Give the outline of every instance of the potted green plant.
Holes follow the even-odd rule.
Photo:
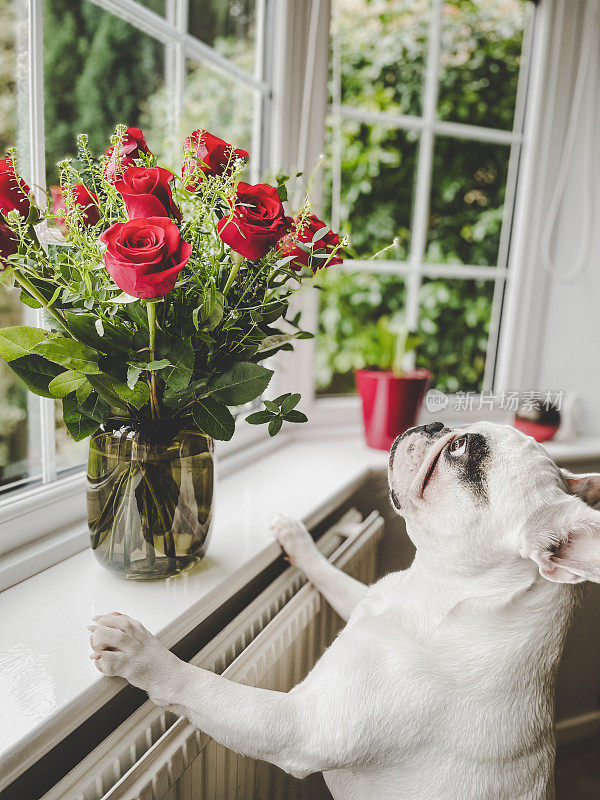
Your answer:
[[[299,315],[288,318],[289,297],[319,269],[339,262],[340,239],[305,206],[294,219],[285,214],[286,176],[279,176],[276,186],[248,184],[240,180],[249,154],[200,129],[186,140],[183,163],[177,175],[157,163],[140,129],[118,126],[105,155],[96,159],[89,151],[85,135],[78,137],[78,159],[61,162],[61,186],[54,189],[46,207],[38,207],[15,167],[15,153],[0,161],[0,280],[20,291],[20,301],[43,312],[45,327],[16,326],[0,329],[0,356],[33,393],[61,400],[65,425],[76,441],[91,436],[88,472],[88,518],[93,551],[103,565],[126,578],[149,579],[174,575],[203,557],[212,523],[215,439],[230,440],[237,424],[231,409],[258,399],[266,389],[274,372],[263,361],[306,335],[299,327]],[[250,424],[266,423],[270,436],[276,435],[284,422],[306,422],[306,416],[296,408],[301,395],[287,392],[246,417]],[[42,248],[35,227],[46,218],[63,232],[66,246]]]
[[[372,448],[389,450],[395,438],[416,423],[425,393],[432,375],[425,369],[405,370],[404,365],[408,356],[420,342],[420,338],[411,333],[400,315],[380,317],[376,326],[378,348],[380,355],[378,363],[369,368],[356,370],[356,386],[361,399],[366,442]]]

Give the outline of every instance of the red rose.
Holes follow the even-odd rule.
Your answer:
[[[339,235],[330,230],[317,241],[313,250],[313,254],[307,253],[298,246],[297,241],[310,244],[316,232],[327,227],[325,223],[314,215],[309,215],[302,220],[301,227],[298,227],[299,220],[295,220],[295,228],[281,242],[281,253],[283,257],[293,256],[293,260],[289,261],[289,266],[298,272],[304,267],[310,267],[313,273],[325,265],[329,266],[342,263],[343,259],[336,255],[329,259],[315,258],[315,254],[322,255],[333,252],[340,244]]]
[[[115,148],[111,146],[106,153],[106,162],[104,168],[104,177],[108,182],[113,183],[121,177],[124,169],[131,165],[144,154],[149,154],[150,152],[141,130],[137,128],[127,128],[123,136],[118,153],[114,152]]]
[[[147,168],[130,166],[125,171],[121,180],[115,181],[115,187],[123,196],[130,219],[141,217],[160,216],[172,216],[179,221],[181,220],[181,212],[173,201],[170,183],[175,176],[168,170],[160,167]]]
[[[147,299],[164,296],[173,289],[179,273],[188,261],[192,251],[192,246],[181,239],[178,226],[166,217],[150,217],[131,220],[114,224],[99,237],[107,246],[104,257],[106,269],[117,285],[126,293],[135,297]]]
[[[236,158],[241,159],[248,159],[249,153],[242,149],[234,149],[232,145],[204,130],[198,128],[186,139],[184,147],[186,155],[182,169],[182,176],[186,189],[192,192],[197,190],[201,183],[201,173],[207,176],[218,176],[230,171]]]
[[[271,248],[289,229],[292,219],[287,218],[276,188],[263,184],[252,185],[240,182],[237,189],[236,201],[231,215],[220,220],[217,227],[221,239],[234,250],[251,261],[256,261],[265,255]]]
[[[98,199],[95,193],[89,191],[85,185],[81,184],[77,184],[72,188],[74,206],[81,208],[83,212],[82,221],[87,228],[96,225],[100,219],[100,213],[98,205]],[[66,221],[67,210],[66,201],[63,188],[56,186],[51,186],[50,190],[52,198],[52,209],[57,221],[58,227],[65,236],[68,232],[68,225]]]
[[[6,217],[10,211],[15,210],[25,219],[28,217],[30,209],[30,201],[29,197],[30,189],[28,185],[15,173],[12,158],[5,158],[0,161],[0,212]]]
[[[4,220],[0,217],[0,272],[6,264],[5,259],[9,256],[17,252],[18,248],[18,241],[12,230]]]

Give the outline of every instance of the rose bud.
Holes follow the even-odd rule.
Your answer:
[[[4,220],[0,217],[0,272],[6,265],[6,258],[11,255],[17,252],[18,248],[18,241],[13,231]]]
[[[240,182],[237,189],[236,199],[232,214],[220,220],[217,225],[220,238],[234,250],[250,261],[256,261],[265,255],[279,239],[286,234],[293,220],[286,216],[283,206],[276,189],[266,184],[251,185]]]
[[[26,219],[29,215],[31,203],[29,198],[30,190],[29,186],[15,173],[12,159],[8,157],[0,160],[0,212],[5,218],[11,210],[16,210],[22,218]]]
[[[298,246],[297,242],[310,244],[316,232],[328,226],[315,215],[309,215],[302,220],[296,219],[293,230],[281,240],[280,244],[282,257],[294,256],[289,265],[292,269],[299,271],[304,267],[310,267],[314,273],[325,265],[330,266],[342,263],[343,259],[337,255],[333,256],[329,260],[325,258],[317,258],[311,253],[306,252]],[[339,235],[330,229],[326,234],[314,244],[314,253],[321,255],[333,252],[340,244]],[[337,253],[341,252],[338,248]]]
[[[138,298],[149,299],[166,295],[173,289],[179,273],[188,261],[192,251],[192,246],[181,238],[178,226],[167,217],[148,217],[114,224],[100,236],[100,240],[107,245],[104,257],[106,269],[115,282],[125,293]]]
[[[90,227],[96,225],[100,219],[100,213],[98,205],[98,199],[94,192],[89,191],[85,185],[81,184],[76,184],[72,189],[74,206],[78,207],[82,209],[82,221],[85,227]],[[52,198],[52,209],[53,213],[56,218],[58,226],[64,236],[68,234],[68,225],[66,218],[68,211],[66,204],[66,198],[64,193],[64,189],[58,186],[51,186],[50,190]]]
[[[106,157],[106,161],[103,173],[105,178],[108,182],[112,183],[121,178],[124,170],[129,166],[134,164],[135,160],[150,152],[142,132],[139,128],[127,128],[122,138],[118,153],[114,153],[115,149],[113,145],[107,150]]]
[[[182,170],[182,176],[186,190],[193,192],[198,190],[202,180],[202,174],[206,176],[218,176],[231,173],[235,159],[249,159],[249,153],[242,149],[234,149],[232,145],[204,130],[198,128],[186,139],[184,149],[186,154]]]
[[[180,221],[182,214],[173,201],[170,183],[175,176],[168,170],[160,167],[147,168],[130,166],[125,171],[121,180],[116,181],[115,187],[123,197],[130,218],[158,216],[171,216]]]

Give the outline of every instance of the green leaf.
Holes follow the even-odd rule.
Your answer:
[[[266,409],[271,412],[277,414],[279,413],[279,406],[275,401],[265,400],[264,399],[264,404]]]
[[[253,362],[239,362],[212,382],[210,389],[212,396],[226,405],[240,405],[250,401],[261,395],[268,385],[273,374],[273,371]]]
[[[273,437],[279,432],[282,426],[283,422],[282,417],[278,416],[272,419],[268,426],[268,431],[270,436]]]
[[[246,422],[253,425],[262,424],[269,422],[274,416],[272,413],[266,410],[262,410],[251,414],[247,417],[245,419]]]
[[[290,412],[297,405],[301,398],[301,396],[298,392],[293,394],[291,394],[280,403],[281,412],[284,416]]]
[[[188,386],[191,379],[195,360],[195,354],[190,338],[185,338],[175,342],[171,349],[170,355],[171,363],[164,371],[161,376],[165,383],[169,388],[170,392],[174,393],[182,391]]]
[[[141,300],[136,303],[132,303],[125,306],[126,313],[133,322],[138,326],[148,329],[148,323],[147,310],[145,305]]]
[[[276,300],[278,301],[272,301],[266,304],[261,310],[263,320],[268,324],[272,324],[286,313],[288,308],[288,303],[285,301]]]
[[[90,394],[92,390],[91,384],[87,381],[76,389],[76,399],[79,404],[83,404],[86,400]]]
[[[235,430],[235,420],[226,405],[211,397],[207,397],[198,401],[192,408],[192,413],[194,421],[200,430],[216,439],[227,441],[231,439]]]
[[[28,389],[36,394],[46,397],[52,398],[53,396],[49,389],[49,384],[55,377],[63,372],[62,368],[55,364],[46,360],[40,356],[36,355],[29,355],[11,361],[10,366],[17,376],[21,379]]]
[[[63,418],[67,429],[75,441],[80,441],[95,432],[98,427],[98,422],[81,413],[78,408],[75,398],[68,396],[63,398],[62,402],[63,406]]]
[[[36,346],[52,337],[51,333],[45,330],[39,328],[26,326],[15,326],[0,329],[0,355],[6,362],[10,362],[14,360],[33,353]]]
[[[62,398],[75,391],[88,382],[86,376],[82,373],[73,370],[69,370],[61,373],[51,380],[48,387],[51,394],[55,397]]]
[[[114,390],[120,398],[137,409],[139,409],[149,401],[150,394],[150,390],[147,383],[143,381],[139,381],[131,388],[125,383],[113,380],[112,386]]]
[[[38,309],[42,308],[42,304],[37,300],[32,297],[22,289],[21,290],[19,297],[20,302],[29,307],[34,309]]]
[[[110,419],[111,413],[111,407],[106,401],[95,392],[91,392],[84,402],[78,405],[78,410],[83,414],[101,424],[106,422]]]
[[[203,378],[193,382],[181,392],[171,392],[169,386],[166,387],[163,396],[163,401],[166,406],[173,408],[179,407],[193,400],[198,397],[202,397],[209,394],[208,388],[208,378]]]
[[[316,231],[313,237],[312,236],[311,246],[314,247],[314,245],[328,234],[329,228],[325,225]]]
[[[155,371],[160,370],[167,367],[172,366],[171,362],[167,359],[159,359],[161,360],[156,360],[144,365],[144,369],[151,371]]]
[[[133,389],[142,371],[142,366],[130,365],[127,372],[127,384],[130,389]]]
[[[127,404],[116,390],[114,384],[119,382],[107,374],[88,375],[88,380],[93,388],[109,405],[127,413],[129,412]],[[126,387],[126,384],[121,384]]]
[[[294,339],[299,337],[297,333],[292,333],[290,334],[276,334],[267,336],[262,340],[258,350],[259,353],[263,353],[278,348]]]
[[[284,419],[289,422],[296,423],[303,423],[308,421],[307,416],[302,412],[295,410],[293,410],[288,412],[284,415]]]
[[[124,292],[110,299],[110,303],[127,304],[139,301],[139,298],[129,295]]]
[[[33,348],[33,352],[68,369],[75,370],[87,374],[97,374],[101,372],[98,362],[101,354],[79,341],[59,337],[42,341]]]
[[[201,317],[207,324],[208,331],[214,330],[221,321],[223,317],[224,309],[224,296],[220,293],[217,292],[209,308],[203,308],[201,312]]]
[[[115,352],[124,353],[128,351],[132,345],[131,336],[116,325],[102,320],[93,314],[65,311],[65,318],[69,329],[77,339],[87,345],[107,354]],[[98,322],[102,324],[103,334],[98,329]]]

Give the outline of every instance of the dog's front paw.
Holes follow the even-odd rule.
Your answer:
[[[290,562],[302,569],[306,563],[319,554],[313,539],[304,525],[300,522],[278,514],[271,523],[271,529],[275,537],[287,555]]]
[[[90,641],[93,652],[90,658],[94,660],[97,669],[105,675],[123,677],[132,684],[146,691],[154,698],[162,693],[162,686],[168,686],[169,675],[180,661],[153,635],[138,621],[118,612],[93,616],[93,624],[87,627],[91,632]]]

